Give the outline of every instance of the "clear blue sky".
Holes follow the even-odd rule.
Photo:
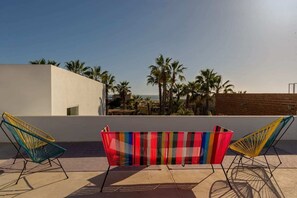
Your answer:
[[[131,85],[133,94],[152,94],[157,93],[157,87],[146,86],[146,77],[149,73],[148,65],[154,64],[154,60],[160,53],[178,60],[188,68],[185,74],[188,81],[192,81],[201,69],[210,68],[222,75],[225,80],[229,79],[235,86],[235,90],[245,90],[250,93],[255,92],[287,92],[288,83],[297,81],[297,0],[291,0],[210,0],[204,1],[190,0],[77,0],[0,0],[0,64],[25,64],[32,60],[43,58],[56,60],[63,65],[67,61],[78,59],[85,62],[89,66],[99,65],[116,76],[116,82],[128,80]]]

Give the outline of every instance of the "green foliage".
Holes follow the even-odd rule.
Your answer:
[[[118,92],[120,96],[122,101],[123,109],[126,109],[126,99],[127,95],[131,92],[130,88],[132,87],[129,86],[129,82],[127,81],[123,81],[121,82],[118,84],[117,84],[115,88],[117,92]]]
[[[53,60],[47,60],[47,61],[43,58],[38,60],[33,61],[29,61],[30,64],[40,64],[53,65],[59,67],[60,63],[57,62]]]

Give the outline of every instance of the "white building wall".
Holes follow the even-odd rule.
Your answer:
[[[49,65],[20,65],[0,64],[0,113],[6,111],[18,116],[39,115],[51,115],[51,74]]]
[[[12,64],[0,64],[0,114],[6,111],[17,116],[34,116],[67,115],[67,108],[77,106],[79,107],[79,115],[105,115],[105,92],[103,84],[58,67],[50,65]]]
[[[51,82],[52,90],[51,88],[52,98],[52,115],[67,115],[67,108],[79,106],[79,115],[105,115],[105,106],[104,85],[98,82],[66,70],[57,67],[51,66]]]

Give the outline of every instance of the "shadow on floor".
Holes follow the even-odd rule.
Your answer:
[[[261,197],[265,198],[268,197],[273,197],[280,198],[284,196],[277,182],[274,177],[269,174],[263,167],[247,165],[241,166],[241,165],[235,167],[231,169],[231,174],[230,178],[229,178],[233,189],[231,191],[228,185],[225,181],[218,181],[214,182],[210,190],[209,196],[210,198],[221,197],[246,197],[244,198]]]
[[[14,180],[0,184],[0,197],[4,196],[5,198],[6,196],[13,197],[17,197],[23,194],[27,193],[31,191],[40,189],[54,184],[62,181],[66,179],[64,177],[60,178],[55,181],[50,182],[42,185],[40,185],[37,187],[33,187],[27,179],[26,176],[23,176],[19,181],[17,185],[21,185],[21,187],[17,187],[16,189],[16,185],[15,183],[17,178]]]
[[[131,178],[132,175],[136,174],[140,171],[146,171],[145,168],[147,167],[116,167],[110,171],[103,189],[103,192],[100,191],[106,172],[102,173],[102,174],[90,179],[89,184],[76,191],[68,196],[72,198],[89,197],[138,197],[136,198],[143,197],[183,197],[192,198],[196,197],[192,189],[208,178],[210,176],[213,174],[211,169],[208,171],[211,172],[199,181],[194,183],[175,183],[172,175],[170,174],[171,183],[161,183],[153,182],[150,180],[157,180],[155,179],[151,179],[150,176],[143,177],[144,180],[138,182],[146,183],[145,178],[149,179],[146,184],[134,184],[138,181],[134,181]],[[122,185],[118,183],[126,179],[132,180],[131,185]],[[162,171],[157,168],[149,168],[150,172],[152,171]]]

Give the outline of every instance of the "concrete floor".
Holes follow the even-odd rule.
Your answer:
[[[179,166],[169,166],[170,170],[165,166],[137,167],[138,168],[113,167],[110,171],[104,187],[103,193],[99,193],[108,165],[105,157],[100,148],[98,151],[98,143],[69,143],[62,145],[68,148],[67,154],[61,158],[61,162],[69,175],[69,179],[65,179],[64,173],[59,169],[45,165],[36,166],[34,163],[28,166],[29,173],[20,179],[19,183],[15,185],[16,180],[22,167],[22,160],[18,159],[16,164],[12,165],[13,160],[10,157],[14,155],[14,151],[10,149],[11,145],[7,144],[0,144],[0,196],[9,197],[122,197],[135,197],[139,198],[152,197],[187,197],[185,198],[197,197],[297,197],[297,157],[296,150],[292,150],[296,144],[292,143],[291,147],[288,147],[289,143],[285,143],[281,149],[282,153],[281,157],[283,164],[273,172],[274,177],[269,177],[269,172],[265,169],[257,164],[251,166],[249,162],[245,162],[244,166],[235,166],[229,171],[228,176],[234,189],[230,190],[223,172],[219,165],[216,165],[214,174],[209,165],[196,165],[183,167]],[[228,167],[234,155],[227,155],[224,160],[224,167]],[[276,164],[277,160],[275,156],[269,156],[269,160],[272,164]]]

